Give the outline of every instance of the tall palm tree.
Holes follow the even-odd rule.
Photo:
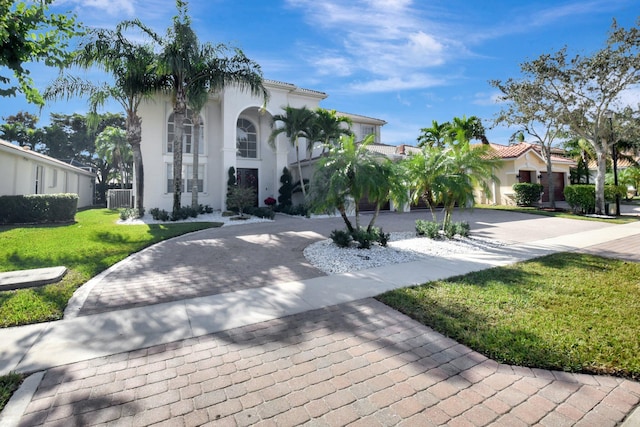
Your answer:
[[[338,116],[336,110],[329,110],[321,108],[317,108],[315,112],[315,118],[312,127],[315,137],[313,142],[320,142],[322,145],[322,155],[331,146],[337,144],[341,136],[349,136],[354,134],[350,129],[352,121],[349,117],[343,116]],[[347,127],[343,126],[344,123]]]
[[[193,209],[197,209],[199,205],[198,198],[199,187],[198,183],[199,179],[199,156],[201,132],[201,113],[208,100],[209,93],[205,85],[194,85],[189,88],[188,98],[188,103],[191,114],[190,118],[193,125],[193,139],[192,143],[193,153],[192,183],[191,188],[192,201],[191,205]]]
[[[421,135],[417,139],[419,147],[431,147],[444,148],[446,144],[450,139],[451,125],[448,121],[440,124],[436,120],[432,120],[432,126],[428,128],[421,128]]]
[[[144,211],[144,172],[141,148],[142,133],[141,120],[138,110],[141,101],[152,94],[160,85],[154,68],[155,56],[150,46],[137,44],[127,39],[123,34],[126,24],[119,24],[115,30],[99,29],[89,31],[87,41],[83,42],[74,57],[72,64],[86,69],[95,66],[107,71],[114,79],[113,83],[96,84],[71,76],[62,76],[55,80],[46,90],[44,94],[45,99],[54,99],[69,98],[73,96],[88,96],[92,118],[97,118],[97,109],[103,106],[108,99],[113,99],[120,104],[125,113],[127,140],[133,151],[134,172],[136,181],[135,192],[136,207],[140,213]]]
[[[461,141],[479,140],[484,144],[488,146],[489,142],[485,134],[486,132],[481,120],[475,116],[468,117],[464,116],[462,118],[454,117],[454,118],[451,124],[451,129],[454,139],[452,143],[460,142]]]
[[[306,200],[307,194],[303,179],[299,153],[299,139],[302,137],[307,138],[307,140],[312,139],[311,132],[315,117],[314,111],[310,110],[305,106],[299,108],[295,108],[288,105],[283,107],[284,113],[273,116],[272,123],[272,129],[276,122],[282,122],[283,126],[278,128],[273,129],[269,137],[268,142],[273,149],[275,149],[275,143],[277,136],[283,133],[286,135],[295,150],[299,177],[301,184],[303,194]]]
[[[244,90],[249,90],[252,95],[261,96],[265,103],[268,97],[259,65],[246,57],[241,50],[234,48],[231,56],[226,55],[231,49],[223,44],[213,45],[209,43],[200,45],[197,37],[191,26],[191,21],[188,15],[187,1],[176,0],[177,14],[173,19],[173,24],[167,31],[166,37],[162,38],[138,21],[132,21],[129,25],[136,25],[152,38],[161,48],[158,60],[158,75],[164,79],[165,89],[171,93],[173,101],[174,128],[173,157],[174,187],[173,208],[174,214],[180,209],[182,189],[182,153],[184,129],[184,121],[187,112],[188,96],[192,86],[202,86],[213,92],[222,90],[225,86],[234,85]]]

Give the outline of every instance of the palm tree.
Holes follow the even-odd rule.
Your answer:
[[[456,204],[462,207],[474,206],[474,190],[479,187],[484,193],[490,196],[491,192],[489,181],[499,181],[493,172],[500,161],[491,154],[491,149],[488,144],[472,145],[468,141],[461,141],[450,149],[451,162],[448,173],[450,185],[443,193],[443,199],[445,211],[445,217],[443,223],[444,230],[450,222],[453,210]]]
[[[411,189],[411,199],[415,205],[420,199],[424,200],[432,215],[433,221],[437,223],[437,214],[436,209],[439,204],[443,202],[441,195],[444,193],[450,184],[449,179],[449,174],[451,159],[448,151],[440,148],[436,145],[432,146],[427,145],[423,147],[421,153],[413,155],[408,159],[406,165],[409,185]]]
[[[417,139],[419,147],[431,147],[444,148],[446,144],[450,139],[451,127],[451,123],[447,122],[439,124],[436,120],[432,120],[432,126],[429,128],[421,128],[421,135]]]
[[[273,116],[272,125],[272,129],[276,122],[283,122],[283,127],[273,129],[269,137],[268,141],[271,147],[275,150],[275,141],[278,135],[285,133],[291,144],[295,149],[298,172],[303,194],[306,200],[307,195],[303,177],[299,154],[299,138],[303,137],[308,139],[312,139],[311,132],[315,117],[314,111],[310,110],[305,106],[299,108],[295,108],[288,105],[283,107],[284,113]]]
[[[464,116],[462,118],[454,117],[451,127],[452,135],[454,139],[450,142],[454,143],[462,141],[479,140],[484,144],[488,146],[489,142],[485,134],[486,132],[481,120],[475,116],[468,117]]]
[[[493,171],[499,161],[491,155],[489,145],[471,145],[463,133],[459,133],[456,142],[443,150],[436,147],[425,146],[421,153],[413,156],[409,160],[407,166],[410,186],[413,190],[412,196],[414,203],[422,197],[429,207],[435,222],[436,214],[435,208],[439,204],[444,204],[445,216],[443,222],[443,230],[449,224],[455,204],[464,207],[474,204],[474,190],[478,187],[490,195],[489,180],[498,180]]]
[[[199,205],[198,199],[199,185],[198,183],[199,179],[199,155],[201,131],[201,113],[208,100],[209,94],[207,88],[203,85],[194,85],[189,88],[188,99],[189,108],[191,112],[191,121],[193,125],[193,139],[192,143],[193,153],[193,167],[191,191],[192,199],[191,205],[193,209],[197,209]]]
[[[259,65],[246,57],[240,49],[233,49],[233,55],[225,56],[231,49],[223,44],[213,45],[209,43],[200,45],[197,37],[191,26],[186,1],[176,0],[177,14],[173,19],[173,24],[168,30],[164,39],[138,21],[133,21],[128,24],[137,26],[152,38],[162,48],[158,60],[158,74],[164,81],[166,90],[170,91],[172,96],[174,121],[173,162],[174,189],[173,206],[174,213],[179,211],[181,205],[182,183],[182,153],[184,129],[184,120],[187,113],[188,96],[194,86],[207,88],[209,92],[221,91],[225,86],[234,85],[244,90],[249,90],[252,95],[261,96],[265,103],[269,95],[263,84],[263,80]]]
[[[350,129],[352,121],[349,117],[343,116],[338,116],[336,110],[329,110],[321,108],[317,108],[315,112],[315,118],[312,126],[312,130],[314,135],[313,142],[319,142],[323,145],[322,150],[323,155],[330,146],[337,144],[342,135],[349,136],[354,134]],[[342,124],[347,124],[346,129]]]
[[[358,202],[365,196],[377,206],[375,212],[366,230],[371,231],[379,212],[381,205],[391,198],[400,203],[404,200],[406,189],[401,184],[401,180],[390,160],[386,157],[376,155],[366,148],[374,139],[373,135],[369,135],[360,143],[355,142],[354,136],[341,137],[337,145],[330,147],[327,155],[320,160],[317,166],[313,181],[312,202],[315,209],[326,211],[338,210],[350,233],[360,229],[360,216]],[[347,216],[347,207],[354,202],[355,214],[355,228]]]
[[[159,82],[154,68],[155,56],[150,46],[133,43],[124,37],[123,31],[126,27],[126,23],[118,25],[115,31],[103,29],[89,31],[89,38],[76,53],[72,63],[86,69],[96,65],[111,74],[114,79],[113,84],[104,83],[100,85],[71,76],[62,76],[55,80],[46,90],[44,94],[45,99],[54,99],[69,98],[73,96],[85,96],[89,97],[90,118],[97,119],[97,109],[103,106],[108,99],[113,99],[121,105],[125,112],[127,142],[131,146],[133,153],[134,170],[136,181],[135,193],[136,207],[140,213],[144,211],[144,172],[141,148],[142,132],[141,119],[138,113],[140,102],[158,88]]]
[[[118,177],[121,184],[126,184],[130,181],[127,178],[130,169],[130,163],[132,160],[132,151],[126,140],[126,131],[116,127],[108,126],[96,137],[96,152],[99,156],[107,161],[117,172]]]

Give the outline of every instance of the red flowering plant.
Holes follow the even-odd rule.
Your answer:
[[[265,205],[269,206],[271,207],[275,205],[277,201],[272,197],[267,197],[264,201]]]

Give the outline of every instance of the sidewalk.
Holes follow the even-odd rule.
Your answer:
[[[434,257],[401,265],[392,265],[354,273],[319,277],[269,286],[67,319],[61,321],[0,330],[0,369],[3,374],[13,370],[28,372],[47,370],[55,376],[56,368],[72,363],[85,368],[94,365],[85,361],[98,358],[107,365],[116,366],[127,356],[126,352],[152,348],[191,348],[203,339],[211,344],[222,331],[250,331],[270,328],[280,318],[290,327],[294,318],[306,319],[329,312],[372,313],[371,307],[380,308],[377,303],[359,301],[392,289],[520,261],[559,251],[585,250],[593,246],[640,234],[640,223],[632,223],[504,247],[481,254],[466,254],[444,258]],[[640,400],[640,386],[636,383],[607,377],[575,376],[499,365],[453,342],[429,355],[441,354],[443,364],[462,363],[453,375],[441,373],[442,378],[431,386],[450,384],[444,381],[464,373],[481,376],[475,381],[464,379],[468,385],[453,393],[433,394],[441,404],[474,385],[492,381],[505,382],[504,387],[496,386],[493,393],[478,399],[478,408],[491,397],[514,384],[530,387],[527,402],[549,387],[572,391],[554,391],[557,402],[549,396],[544,397],[547,402],[552,402],[538,421],[550,415],[552,420],[563,413],[558,409],[575,393],[591,394],[592,407],[582,409],[582,417],[611,396],[624,396],[624,405],[618,401],[609,404],[608,408],[618,404],[615,415],[610,412],[604,419],[620,421]],[[389,329],[412,321],[388,308],[380,315],[396,317]],[[509,418],[498,417],[512,414],[492,408],[492,412],[506,424]],[[434,342],[451,341],[431,331],[428,335]],[[414,358],[419,349],[428,344],[421,341],[421,345],[410,350]],[[279,347],[265,339],[259,346]],[[453,419],[457,410],[449,409],[447,419]],[[367,321],[353,325],[368,330]],[[29,404],[33,400],[30,394],[22,400]],[[299,343],[311,351],[313,344]],[[434,369],[445,369],[438,365],[429,368],[430,373]],[[243,343],[242,349],[254,348]],[[411,322],[410,329],[420,328]],[[512,404],[519,407],[525,400]],[[468,407],[461,414],[473,409]]]

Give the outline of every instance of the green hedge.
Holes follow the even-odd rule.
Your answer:
[[[595,185],[589,184],[576,184],[565,187],[564,192],[565,199],[575,213],[590,214],[595,212]],[[625,197],[627,191],[626,186],[622,185],[615,186],[613,185],[605,185],[604,191],[605,201],[608,202],[615,202],[617,193],[621,198]]]
[[[77,210],[78,198],[77,194],[66,193],[68,194],[49,194],[6,196],[0,196],[0,224],[43,223],[70,222],[74,221]]]
[[[541,194],[543,190],[543,185],[536,183],[515,183],[512,187],[515,192],[515,201],[518,206],[531,206],[535,203],[539,201]]]

